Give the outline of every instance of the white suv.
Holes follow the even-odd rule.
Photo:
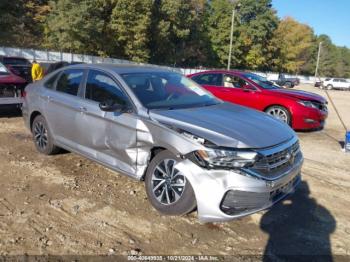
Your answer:
[[[322,88],[325,88],[329,90],[334,89],[346,89],[350,90],[350,82],[345,79],[335,78],[327,78],[322,84]]]

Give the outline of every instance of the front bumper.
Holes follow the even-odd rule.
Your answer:
[[[182,161],[177,164],[176,168],[183,173],[190,182],[195,193],[197,203],[198,217],[201,222],[212,222],[227,221],[244,216],[252,214],[270,207],[275,203],[294,191],[301,180],[301,170],[303,159],[302,157],[298,162],[295,162],[287,172],[275,180],[267,180],[247,174],[239,173],[241,171],[223,170],[210,170],[202,168],[187,159]]]
[[[325,124],[325,122],[328,116],[328,112],[315,109],[307,109],[309,110],[304,110],[301,112],[297,113],[293,115],[293,120],[292,125],[293,123],[293,129],[298,130],[306,130],[323,128]]]

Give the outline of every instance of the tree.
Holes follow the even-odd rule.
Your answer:
[[[58,0],[55,2],[51,2],[51,11],[48,17],[45,29],[46,43],[46,47],[52,48],[59,50],[82,53],[106,56],[109,55],[118,55],[116,45],[109,26],[109,22],[114,5],[112,0],[78,0],[74,1],[68,0]]]
[[[118,47],[120,48],[124,57],[137,62],[148,62],[150,56],[150,52],[148,44],[149,42],[149,36],[148,31],[151,24],[151,16],[152,0],[115,0],[115,5],[111,17],[110,26]]]
[[[292,73],[299,73],[303,65],[307,62],[305,59],[307,57],[306,54],[311,46],[313,45],[313,30],[309,26],[300,23],[294,20],[293,18],[287,17],[280,22],[278,27],[274,33],[273,39],[271,41],[270,46],[271,46],[270,50],[273,50],[274,57],[272,58],[273,64],[276,70],[281,71],[286,71]]]
[[[206,29],[206,15],[208,2],[204,0],[180,0],[176,1],[170,0],[155,0],[152,7],[152,22],[150,30],[150,37],[151,61],[155,63],[178,65],[198,65],[207,61],[207,55],[209,48]]]
[[[0,44],[19,47],[39,47],[41,44],[43,36],[43,25],[45,18],[45,16],[49,10],[47,0],[7,0],[2,0],[0,3]]]
[[[233,67],[243,68],[262,69],[268,67],[267,52],[268,54],[267,46],[278,23],[278,19],[271,5],[271,0],[263,0],[259,1],[251,0],[240,0],[233,3],[228,0],[211,0],[211,14],[209,18],[209,29],[212,47],[217,55],[219,64],[223,66],[227,63],[229,47],[232,10],[236,8],[236,17],[234,27],[234,35],[233,44],[232,63]]]

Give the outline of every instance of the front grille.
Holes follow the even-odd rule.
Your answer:
[[[276,152],[270,152],[267,154],[262,153],[260,158],[255,164],[252,168],[252,172],[253,171],[259,174],[264,177],[269,178],[274,178],[279,176],[289,171],[289,169],[293,166],[295,162],[299,162],[301,160],[302,156],[300,149],[299,141],[295,143],[289,147],[288,147]]]
[[[270,192],[270,201],[275,202],[279,200],[281,198],[286,194],[290,192],[296,186],[300,180],[300,175],[299,175],[295,177],[290,181],[286,184],[273,191]]]

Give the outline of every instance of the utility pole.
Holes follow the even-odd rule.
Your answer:
[[[315,80],[316,82],[316,78],[318,74],[319,65],[320,57],[321,52],[322,42],[319,43],[318,54],[316,67],[315,74]]]
[[[232,49],[233,39],[234,22],[235,16],[235,7],[233,7],[232,14],[231,28],[230,41],[229,55],[228,60],[227,70],[230,70],[231,64]]]

